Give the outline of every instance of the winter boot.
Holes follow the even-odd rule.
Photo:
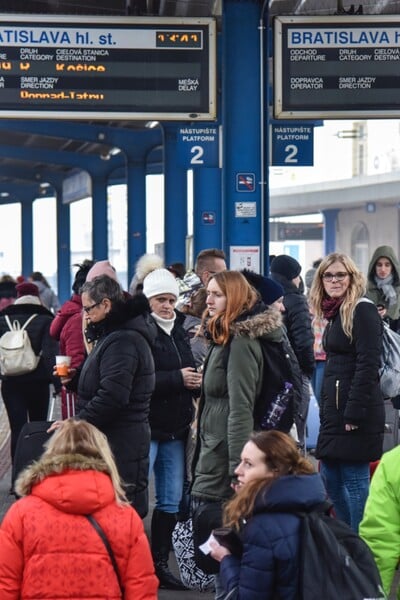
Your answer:
[[[168,564],[172,533],[176,523],[176,518],[174,514],[161,511],[154,509],[151,524],[151,546],[156,574],[160,583],[160,588],[182,591],[187,589],[179,579],[177,579],[169,569]]]

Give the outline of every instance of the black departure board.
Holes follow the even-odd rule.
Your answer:
[[[101,119],[200,120],[216,118],[216,33],[215,20],[206,18],[192,19],[133,17],[34,16],[0,15],[0,117]]]
[[[400,18],[392,15],[366,16],[346,16],[325,17],[276,17],[274,24],[274,117],[278,119],[321,118],[398,118],[400,114]]]

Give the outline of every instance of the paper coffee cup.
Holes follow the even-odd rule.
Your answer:
[[[57,355],[56,358],[56,369],[57,375],[61,377],[65,377],[68,376],[71,363],[71,356]]]

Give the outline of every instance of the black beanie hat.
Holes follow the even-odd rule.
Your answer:
[[[288,255],[279,255],[274,258],[271,263],[270,267],[271,273],[273,273],[281,275],[290,281],[300,275],[301,270],[301,266],[296,259]]]
[[[241,272],[245,277],[250,284],[260,293],[261,298],[266,305],[270,305],[280,298],[284,295],[284,289],[279,283],[274,281],[270,278],[256,273],[250,270],[244,269]]]

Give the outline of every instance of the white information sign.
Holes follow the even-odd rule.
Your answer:
[[[230,269],[235,270],[249,269],[257,273],[261,272],[260,271],[260,246],[230,246]]]

